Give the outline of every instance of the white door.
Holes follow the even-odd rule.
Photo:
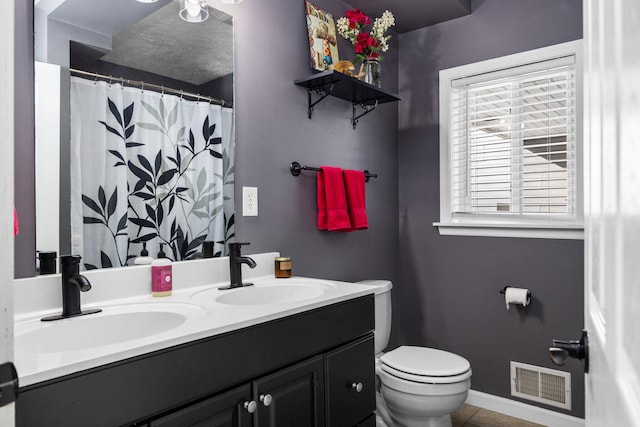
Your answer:
[[[585,322],[590,338],[590,370],[586,378],[586,422],[588,426],[640,426],[640,2],[636,0],[584,0],[585,92]]]
[[[1,150],[0,161],[0,365],[13,359],[13,299],[11,286],[13,281],[13,187],[14,183],[13,174],[13,136],[14,122],[13,103],[14,81],[13,77],[14,57],[14,1],[1,1],[0,6],[0,145]],[[0,407],[0,427],[14,427],[14,404],[10,404]],[[0,378],[0,383],[9,379]]]

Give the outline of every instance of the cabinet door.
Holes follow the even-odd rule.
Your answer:
[[[317,427],[324,426],[325,417],[323,356],[318,356],[303,362],[299,363],[262,378],[254,382],[255,392],[254,396],[258,405],[258,427]]]
[[[362,339],[346,345],[326,354],[326,379],[328,424],[332,427],[353,426],[361,422],[375,410],[375,370],[374,339],[372,334]]]
[[[251,402],[251,389],[249,384],[242,386],[220,394],[150,422],[148,427],[250,427],[253,416],[245,406],[245,402],[248,407]],[[252,406],[256,406],[254,401]]]

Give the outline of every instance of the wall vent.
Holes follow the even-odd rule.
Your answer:
[[[511,361],[511,395],[517,397],[569,410],[571,410],[571,374],[567,372]]]

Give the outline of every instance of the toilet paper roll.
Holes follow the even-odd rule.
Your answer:
[[[530,294],[528,289],[524,288],[507,287],[505,290],[505,301],[507,310],[509,310],[510,304],[519,304],[525,306],[529,305],[530,299]]]

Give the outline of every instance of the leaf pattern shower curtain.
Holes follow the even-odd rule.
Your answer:
[[[226,255],[226,241],[233,237],[234,214],[233,197],[234,171],[234,143],[233,110],[204,102],[189,101],[175,96],[104,82],[71,77],[71,216],[72,252],[81,256],[86,269],[132,264],[146,242],[149,254],[155,258],[162,242],[167,257],[175,261],[191,258],[199,252],[203,241],[214,241],[216,256]]]

